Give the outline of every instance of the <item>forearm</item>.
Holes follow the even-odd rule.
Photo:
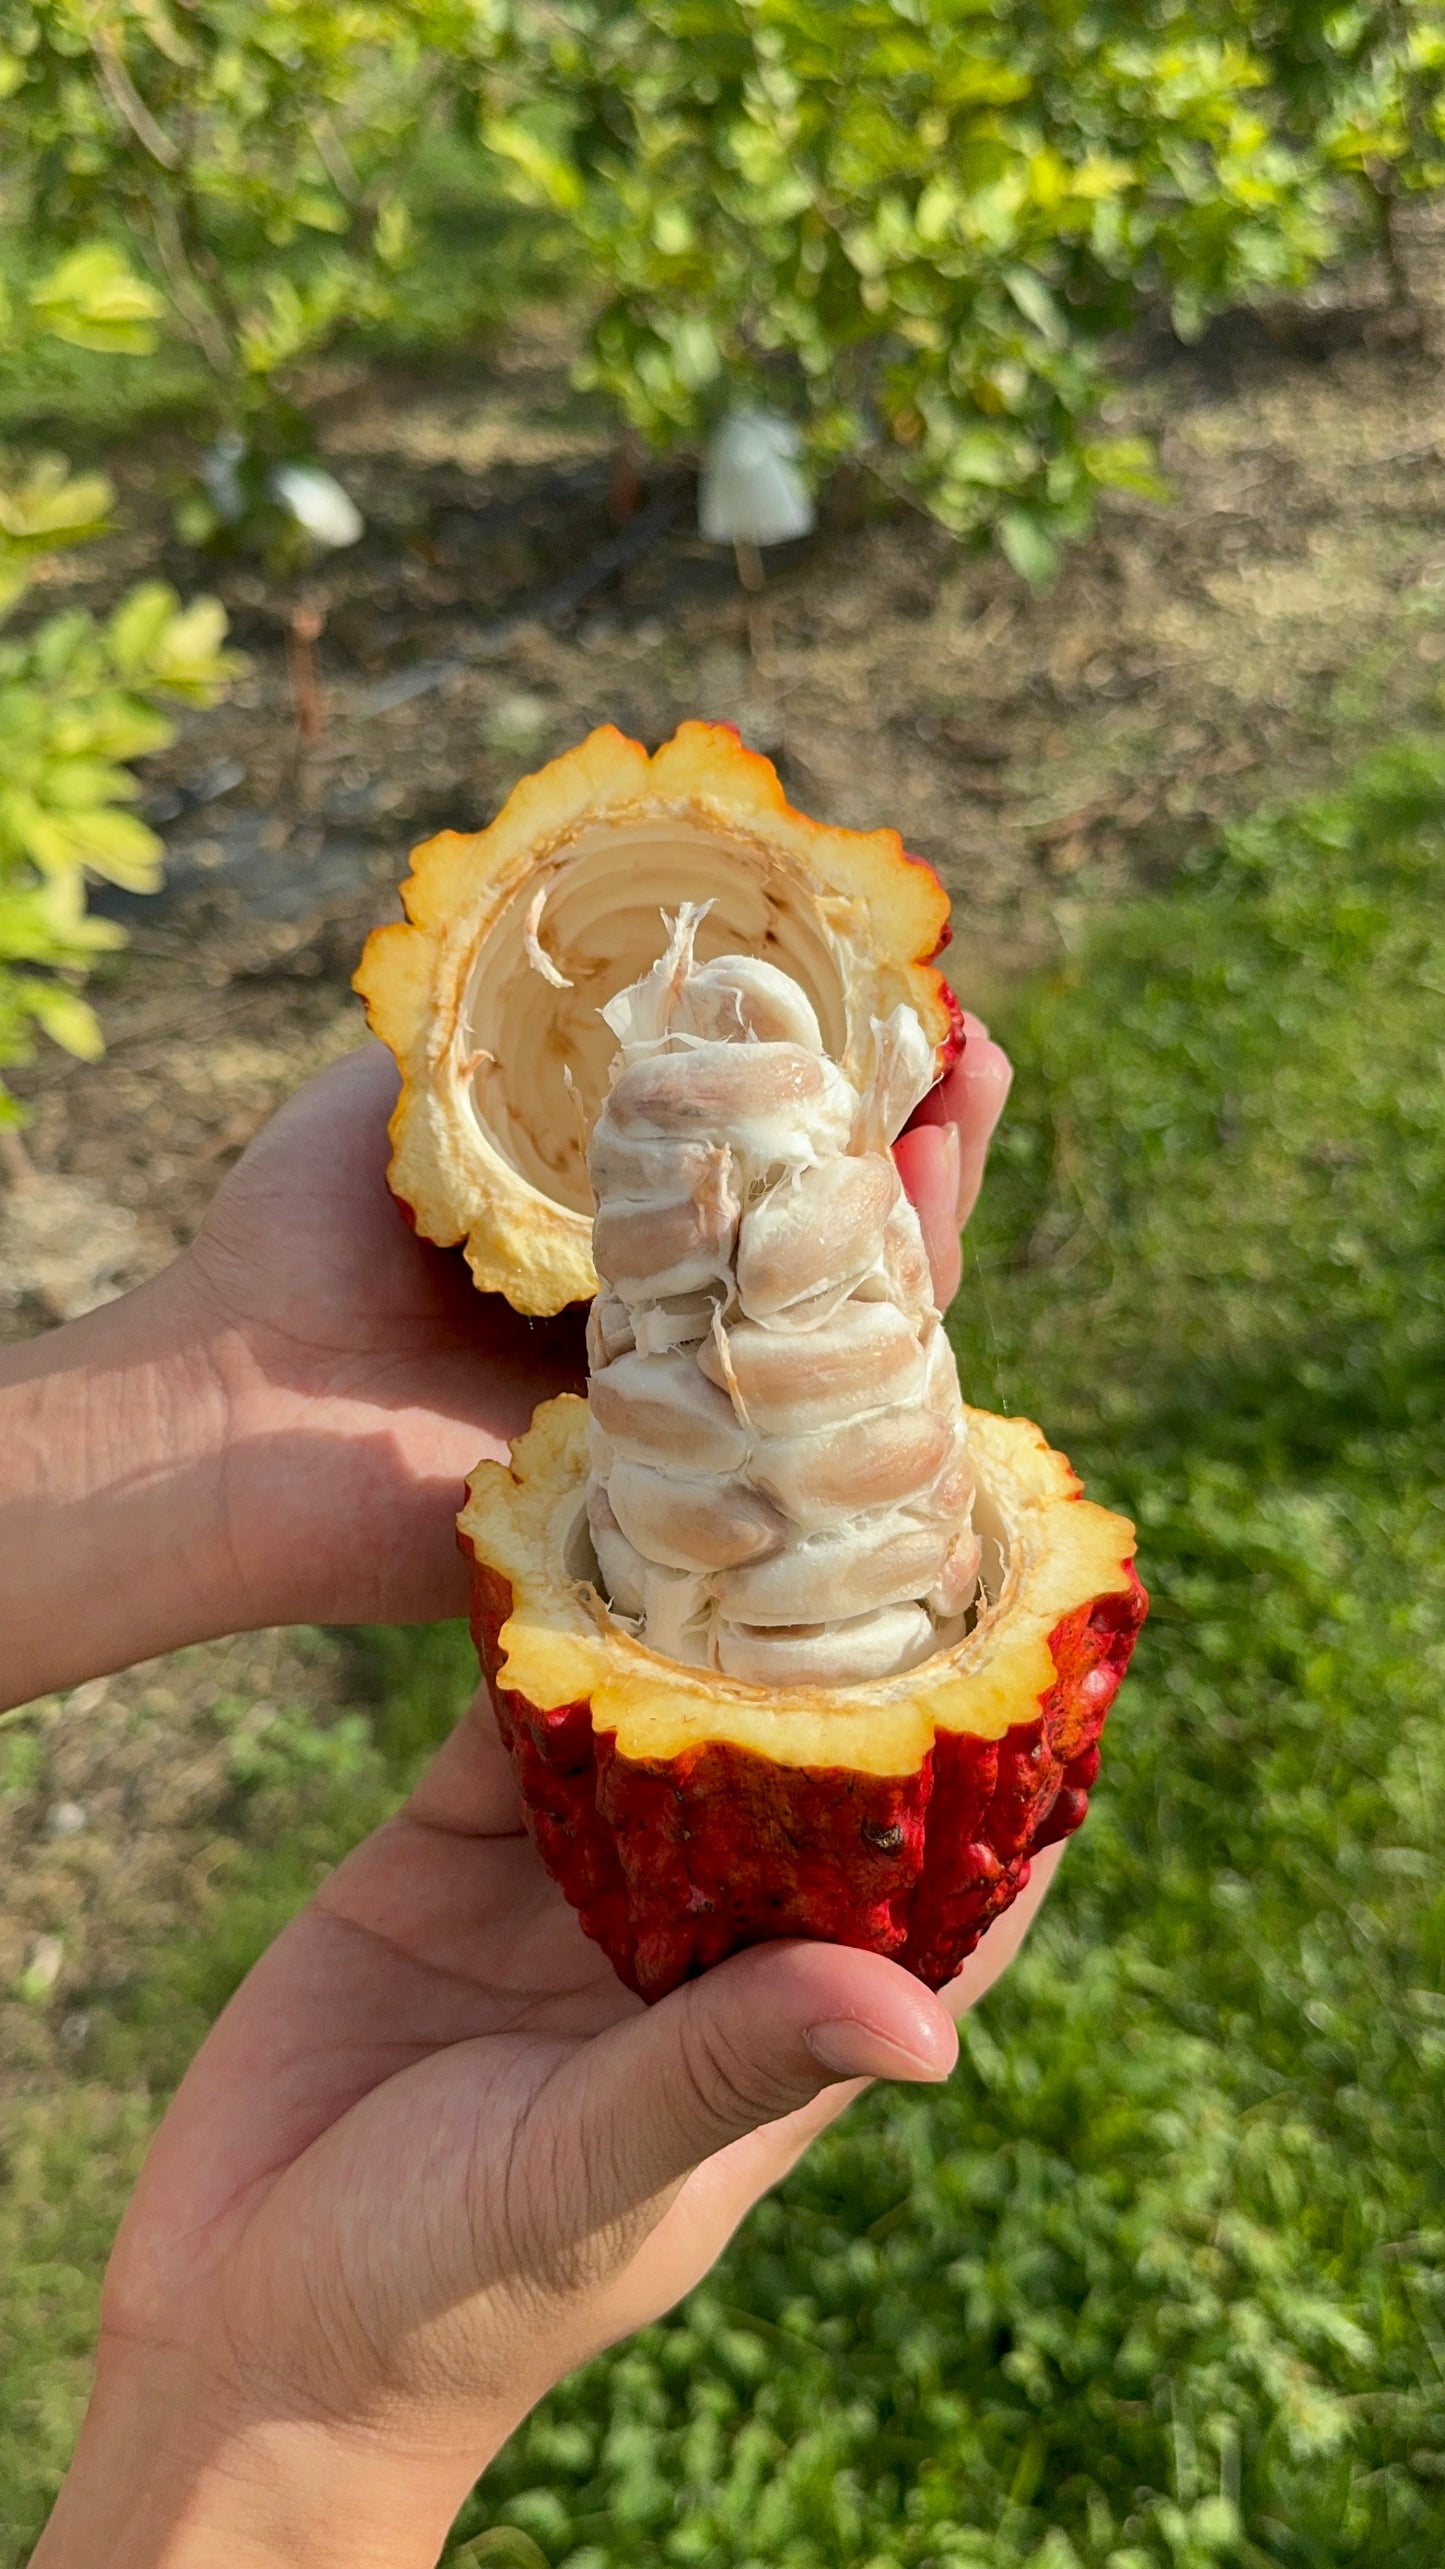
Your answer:
[[[75,1323],[0,1353],[0,1704],[12,1705],[245,1622],[247,1609],[226,1543],[221,1495],[227,1400],[202,1328],[192,1313],[182,1270],[175,1270]]]
[[[502,2439],[499,2434],[468,2456],[393,2451],[361,2434],[283,2419],[240,2421],[227,2415],[222,2393],[208,2398],[192,2367],[175,2383],[124,2355],[102,2358],[96,2389],[69,2474],[31,2564],[36,2569],[146,2569],[432,2569],[465,2493]]]

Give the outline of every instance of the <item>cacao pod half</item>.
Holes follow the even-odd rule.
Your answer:
[[[458,1533],[474,1567],[474,1631],[542,1859],[625,1981],[650,2000],[739,1947],[772,1936],[820,1937],[890,1954],[933,1987],[1016,1897],[1041,1849],[1084,1818],[1100,1731],[1148,1604],[1132,1568],[1133,1528],[1083,1497],[1067,1463],[1028,1425],[962,1407],[911,1209],[886,1157],[918,1089],[957,1055],[962,1020],[934,959],[947,937],[947,899],[895,835],[821,828],[788,808],[775,775],[733,732],[690,722],[657,754],[601,731],[519,788],[490,830],[419,849],[404,892],[408,921],[370,939],[357,984],[404,1074],[392,1128],[394,1189],[425,1237],[464,1245],[476,1280],[522,1311],[552,1314],[607,1279],[588,1336],[594,1399],[543,1404],[510,1464],[483,1463],[471,1482]],[[814,1603],[814,1563],[830,1564],[829,1594]]]
[[[957,1002],[931,960],[946,940],[949,902],[930,866],[907,855],[895,831],[859,833],[818,826],[789,808],[770,762],[744,749],[731,727],[690,721],[655,755],[607,727],[520,784],[489,828],[472,836],[447,831],[416,849],[402,897],[408,920],[372,932],[354,983],[404,1076],[392,1126],[391,1185],[425,1239],[464,1247],[477,1284],[531,1315],[550,1315],[597,1292],[585,1144],[607,1090],[613,1042],[600,1010],[657,956],[660,912],[683,898],[711,904],[697,940],[700,958],[736,948],[777,964],[798,981],[816,1009],[831,1054],[849,1077],[861,1078],[876,1022],[911,1004],[944,1065],[959,1046]]]

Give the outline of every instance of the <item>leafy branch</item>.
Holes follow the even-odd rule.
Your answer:
[[[222,649],[226,618],[218,602],[203,597],[185,607],[166,585],[138,586],[104,621],[76,609],[48,616],[22,636],[0,639],[0,1126],[20,1115],[2,1072],[33,1057],[37,1033],[86,1059],[101,1051],[100,1025],[78,986],[99,955],[125,942],[122,929],[86,913],[86,882],[98,878],[143,893],[160,881],[161,843],[129,805],[139,790],[129,762],[163,748],[175,734],[167,703],[211,703],[236,665]],[[110,524],[114,494],[103,475],[73,473],[59,457],[40,457],[0,480],[0,626],[8,620],[55,552],[101,538]],[[82,347],[141,352],[151,346],[157,299],[108,245],[89,245],[72,252],[28,295],[27,322]],[[5,317],[12,340],[21,328],[13,311]]]

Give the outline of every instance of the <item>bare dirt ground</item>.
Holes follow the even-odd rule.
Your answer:
[[[218,588],[250,666],[227,706],[190,717],[144,786],[171,853],[171,888],[159,901],[115,903],[133,939],[97,991],[110,1049],[98,1068],[47,1057],[21,1078],[36,1185],[0,1187],[0,1335],[28,1334],[132,1282],[174,1254],[245,1141],[295,1084],[362,1034],[348,982],[366,926],[390,911],[409,843],[436,827],[482,824],[520,773],[605,720],[656,743],[686,714],[726,718],[773,757],[802,807],[857,826],[890,822],[942,871],[956,902],[955,981],[984,1011],[1002,983],[1067,951],[1100,908],[1158,885],[1229,814],[1323,783],[1354,751],[1403,726],[1438,722],[1445,662],[1445,407],[1437,364],[1413,341],[1303,315],[1274,333],[1251,321],[1220,328],[1202,350],[1142,369],[1119,414],[1155,433],[1174,504],[1115,502],[1050,593],[1029,594],[1000,561],[963,554],[927,520],[876,512],[859,486],[839,485],[816,537],[769,558],[765,597],[750,606],[729,560],[696,539],[688,477],[658,475],[618,521],[609,428],[568,389],[565,345],[540,323],[489,364],[439,380],[352,372],[322,390],[324,445],[368,518],[365,540],[306,583],[276,584],[244,564],[200,574],[168,530],[184,449],[158,441],[111,456],[126,527],[101,553],[62,564],[50,596],[99,604],[141,575]],[[340,1647],[255,1636],[44,1705],[1,1737],[0,2061],[25,2085],[83,2067],[93,2007],[189,1909],[230,1806],[216,1703],[287,1696],[333,1710],[346,1699]],[[325,615],[317,653],[325,736],[301,743],[291,622],[298,601]]]
[[[293,1705],[311,1706],[323,1720],[344,1711],[347,1653],[321,1636],[267,1633],[188,1650],[44,1701],[0,1733],[0,2104],[9,2090],[88,2072],[106,2011],[123,2002],[143,1965],[183,1923],[194,1920],[231,1837],[248,1829],[251,1797],[241,1788],[270,1727]]]

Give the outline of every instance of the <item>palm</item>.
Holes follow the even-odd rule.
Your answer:
[[[313,2340],[319,2297],[326,2338],[344,2369],[356,2339],[402,2338],[436,2394],[439,2371],[466,2404],[491,2392],[468,2357],[478,2311],[514,2273],[571,2286],[598,2226],[610,2235],[627,2208],[599,2200],[598,2167],[557,2079],[607,2029],[641,2012],[543,1870],[523,1827],[507,1758],[483,1702],[450,1741],[405,1811],[357,1850],[257,1967],[193,2066],[168,2117],[121,2234],[109,2292],[128,2333],[211,2293],[222,2265],[233,2322],[284,2367],[288,2336],[319,2406],[356,2414],[355,2380],[317,2381]],[[731,2146],[689,2182],[639,2254],[596,2276],[598,2343],[664,2308],[707,2268],[745,2209],[848,2098],[845,2089]],[[537,2379],[508,2382],[520,2414],[548,2372],[534,2304],[529,2314]],[[506,2180],[518,2166],[536,2171],[536,2190]],[[406,2390],[395,2380],[373,2385],[378,2399]]]
[[[467,1591],[452,1532],[465,1475],[483,1455],[503,1456],[541,1398],[580,1381],[581,1333],[575,1318],[531,1324],[474,1290],[461,1257],[418,1241],[386,1189],[387,1118],[398,1082],[384,1048],[370,1044],[309,1084],[269,1126],[222,1189],[188,1255],[210,1328],[229,1334],[239,1416],[228,1459],[228,1511],[242,1568],[264,1547],[252,1584],[267,1595],[268,1620],[427,1620],[463,1610]],[[280,1604],[275,1595],[277,1565],[293,1585]]]
[[[294,2377],[317,2413],[361,2417],[421,2399],[454,2410],[460,2452],[479,2406],[510,2424],[563,2368],[666,2308],[707,2269],[743,2214],[857,2090],[843,2085],[715,2152],[677,2190],[623,2173],[600,2111],[609,2034],[642,2014],[544,1873],[523,1828],[507,1759],[483,1698],[430,1769],[406,1810],[354,1853],[259,1965],[208,2041],[179,2092],[126,2218],[109,2286],[112,2322],[130,2335],[183,2326],[187,2306],[224,2306],[232,2346],[264,2348],[268,2384]],[[1043,1863],[1030,1893],[982,1946],[949,1997],[961,2008],[981,1993],[1016,1948],[1052,1867]],[[812,1947],[825,1967],[897,1976],[878,1960]]]

